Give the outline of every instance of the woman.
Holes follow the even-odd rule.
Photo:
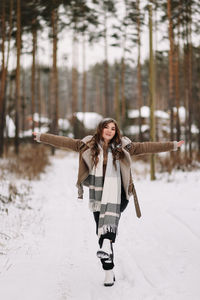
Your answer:
[[[137,196],[132,179],[131,170],[131,156],[148,153],[157,153],[167,151],[175,150],[182,145],[185,141],[175,142],[146,142],[142,143],[136,142],[132,142],[126,137],[122,137],[116,121],[111,118],[106,118],[101,121],[98,126],[94,136],[87,136],[81,140],[72,138],[47,134],[33,133],[37,142],[49,144],[55,147],[67,148],[79,153],[79,167],[77,184],[78,190],[78,197],[83,199],[83,185],[89,186],[89,207],[93,213],[96,224],[96,231],[99,241],[99,249],[96,256],[101,260],[102,266],[105,271],[105,275],[104,286],[113,286],[115,279],[113,270],[114,266],[113,244],[115,241],[119,220],[122,212],[126,207],[129,201],[130,196],[133,195],[137,217],[141,217],[140,207],[139,206]]]

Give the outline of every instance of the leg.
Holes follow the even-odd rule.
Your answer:
[[[105,270],[112,270],[114,267],[114,255],[112,242],[109,243],[111,243],[111,247],[112,253],[109,258],[101,259],[100,259],[102,264],[102,268]]]
[[[107,232],[106,234],[102,235],[101,236],[99,240],[100,249],[102,246],[103,241],[105,238],[110,240],[113,244],[115,242],[116,234],[112,232]],[[100,212],[93,212],[93,214],[96,224],[96,233],[98,236],[98,225]]]
[[[100,259],[102,266],[102,267],[105,271],[104,287],[105,286],[113,286],[115,280],[115,276],[113,271],[114,265],[114,258],[113,245],[111,245],[115,242],[116,234],[107,232],[106,234],[100,236],[99,243],[101,249],[102,247],[103,242],[105,239],[110,242],[111,253],[109,257],[109,258],[104,259]],[[98,225],[100,212],[95,212],[93,213],[96,224],[96,233],[98,236]]]
[[[116,235],[117,234],[112,232],[108,232],[105,234],[100,236],[99,241],[99,245],[101,249],[104,239],[108,239],[106,240],[110,242],[110,245],[111,253],[109,257],[109,258],[100,259],[102,264],[103,269],[106,270],[110,270],[114,268],[114,261],[113,245],[112,245],[115,241]],[[95,212],[93,213],[96,224],[96,234],[98,234],[98,228],[99,214],[101,213],[97,212]]]

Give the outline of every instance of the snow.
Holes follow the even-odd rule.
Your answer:
[[[13,120],[7,115],[6,118],[6,129],[9,137],[14,137],[15,135],[15,125]]]
[[[142,106],[141,109],[141,117],[145,118],[149,118],[150,114],[150,108],[147,106]],[[139,111],[138,109],[134,109],[132,110],[128,110],[128,118],[138,118],[139,116]]]
[[[76,115],[79,120],[83,122],[84,126],[88,129],[95,129],[99,123],[102,119],[103,118],[102,115],[99,114],[94,112],[84,112],[86,113],[81,112],[77,112]]]
[[[7,114],[6,119],[6,128],[9,137],[14,137],[15,135],[15,125],[13,120]],[[39,132],[45,133],[49,131],[49,127],[47,125],[49,123],[49,119],[45,117],[41,116],[40,121],[42,122],[40,123],[47,124],[41,126],[40,129],[37,127],[35,127],[35,132],[41,131]],[[59,129],[64,130],[68,130],[70,126],[69,120],[60,118],[58,119]],[[22,137],[28,137],[32,136],[32,129],[28,129],[23,132],[20,132],[19,136]],[[34,115],[34,120],[35,122],[39,122],[39,115],[40,114],[36,113]]]
[[[191,132],[194,134],[199,134],[199,130],[196,125],[192,124],[191,128]]]
[[[129,125],[131,126],[127,126],[126,129],[126,133],[127,135],[131,134],[129,135],[134,135],[139,133],[139,126],[137,125]],[[141,126],[141,131],[144,132],[148,130],[149,130],[149,125],[145,125],[145,124]]]
[[[59,127],[60,129],[65,130],[69,129],[70,128],[70,124],[68,120],[66,119],[59,119],[58,121]]]
[[[178,110],[179,114],[180,121],[183,122],[185,121],[186,117],[186,111],[185,107],[181,106],[180,106]],[[173,110],[176,114],[177,112],[177,108],[175,107],[173,107]]]
[[[50,122],[49,118],[43,116],[39,116],[39,114],[38,113],[34,113],[33,118],[35,122],[39,122],[39,121],[43,124],[49,124]],[[65,130],[69,129],[70,125],[69,121],[66,119],[59,118],[58,120],[59,128]]]
[[[149,118],[150,116],[150,108],[147,106],[142,106],[141,109],[141,117],[145,118]],[[165,119],[169,119],[169,114],[163,111],[159,110],[155,110],[155,116],[159,118]],[[131,118],[138,118],[139,116],[139,110],[137,109],[132,109],[134,110],[129,110],[128,113],[128,117]]]
[[[39,116],[39,114],[38,113],[34,113],[33,118],[35,122],[39,122],[40,120],[41,123],[45,123],[48,124],[49,122],[49,118],[43,116]]]
[[[31,185],[29,204],[29,209],[20,209],[12,205],[8,206],[8,216],[5,212],[0,214],[0,293],[2,300],[60,300],[69,299],[100,300],[104,299],[127,300],[131,299],[144,300],[200,300],[199,278],[200,274],[200,222],[199,218],[200,208],[199,193],[200,171],[186,172],[175,172],[170,175],[164,174],[157,174],[157,181],[149,181],[149,166],[139,161],[133,162],[134,179],[142,212],[142,218],[136,218],[134,206],[132,197],[126,211],[122,214],[119,227],[119,234],[114,245],[115,259],[115,271],[116,281],[113,287],[107,288],[103,286],[104,274],[96,254],[98,247],[93,217],[88,208],[88,192],[86,188],[83,202],[77,202],[77,190],[75,186],[77,177],[78,157],[75,153],[64,152],[59,150],[51,159],[52,165],[46,168],[46,173],[42,174],[40,181],[22,182],[16,179],[16,183],[20,187],[22,183]],[[7,191],[6,185],[1,182],[0,193],[6,195]]]
[[[166,112],[161,110],[155,110],[155,115],[156,117],[168,120],[170,117],[169,118],[169,113]],[[150,108],[147,106],[142,106],[141,109],[141,116],[144,118],[149,118],[150,116]],[[137,109],[131,109],[133,110],[128,110],[128,117],[131,118],[138,118],[139,116],[139,110]],[[183,122],[185,121],[185,117],[186,113],[185,107],[181,106],[179,108],[179,117],[182,123]],[[176,113],[178,108],[174,107],[173,108],[174,113]]]
[[[169,114],[161,110],[156,110],[155,112],[155,116],[159,118],[165,119],[169,119]]]

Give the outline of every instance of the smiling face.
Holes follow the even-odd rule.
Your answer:
[[[103,140],[107,143],[109,143],[115,135],[116,131],[116,128],[114,123],[112,122],[106,124],[105,125],[102,132],[102,136]]]

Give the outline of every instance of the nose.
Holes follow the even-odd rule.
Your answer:
[[[108,128],[107,129],[107,133],[112,133],[112,130]]]

